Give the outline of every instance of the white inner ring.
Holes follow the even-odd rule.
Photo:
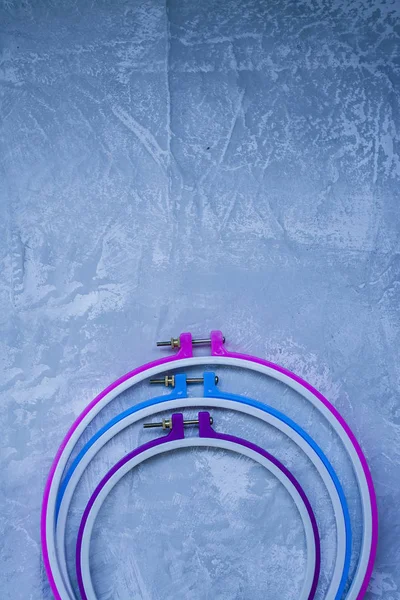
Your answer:
[[[297,489],[286,475],[273,463],[257,452],[240,444],[229,441],[211,438],[185,438],[160,445],[150,449],[134,457],[115,472],[102,489],[90,510],[83,533],[81,559],[82,579],[88,600],[97,600],[91,579],[89,559],[91,535],[96,517],[108,495],[123,476],[136,466],[152,457],[175,449],[193,447],[216,447],[228,450],[247,456],[262,465],[274,475],[285,487],[295,502],[303,522],[306,536],[307,558],[307,568],[299,600],[307,600],[311,591],[314,575],[316,556],[315,540],[312,525],[308,511]]]
[[[348,594],[345,600],[356,600],[363,583],[364,577],[367,570],[370,553],[372,536],[372,512],[368,486],[360,459],[350,439],[338,420],[314,393],[289,376],[268,366],[243,359],[224,356],[198,356],[169,362],[148,369],[126,380],[114,388],[100,400],[82,420],[69,439],[60,457],[54,473],[50,489],[46,517],[46,534],[48,554],[54,580],[62,600],[75,600],[75,595],[70,595],[65,585],[59,566],[56,550],[55,527],[55,510],[58,490],[66,464],[74,448],[82,433],[104,406],[125,390],[142,381],[157,374],[173,370],[206,365],[218,365],[238,367],[258,372],[271,377],[284,383],[311,402],[316,409],[325,417],[341,439],[352,463],[358,485],[361,498],[363,518],[363,533],[361,549],[356,572]]]
[[[142,419],[161,412],[193,407],[230,409],[256,417],[271,425],[285,434],[300,447],[313,463],[325,484],[331,500],[336,520],[337,540],[337,549],[333,575],[325,597],[326,600],[334,600],[339,587],[345,561],[346,539],[345,521],[339,496],[328,470],[318,455],[305,439],[287,424],[276,417],[257,408],[236,401],[219,398],[190,397],[171,400],[144,408],[127,416],[102,434],[89,449],[78,464],[65,490],[60,506],[56,530],[58,555],[61,569],[67,584],[73,593],[68,574],[65,547],[65,536],[69,507],[76,487],[86,468],[93,458],[107,442],[124,429]]]

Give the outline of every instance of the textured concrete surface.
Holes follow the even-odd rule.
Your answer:
[[[0,492],[1,554],[0,587],[3,600],[49,600],[51,596],[42,565],[39,541],[39,518],[42,490],[51,459],[72,420],[96,393],[122,373],[158,355],[154,341],[187,330],[203,335],[213,328],[223,329],[230,347],[267,357],[289,367],[316,385],[341,411],[355,431],[368,458],[376,485],[380,514],[380,540],[375,573],[366,599],[400,600],[400,502],[399,300],[400,296],[399,203],[399,1],[341,0],[203,0],[132,1],[4,0],[0,5],[0,336],[2,458]],[[298,599],[306,560],[302,525],[289,497],[262,468],[226,453],[201,450],[161,458],[125,478],[108,500],[96,523],[92,551],[93,576],[99,599],[250,600]],[[336,551],[333,513],[321,482],[304,457],[282,436],[251,419],[215,410],[216,427],[260,442],[294,470],[313,501],[322,535],[323,569],[318,599],[323,599]],[[354,479],[339,441],[314,409],[282,387],[252,375],[220,369],[221,387],[264,399],[295,417],[321,443],[343,480],[350,500],[357,555],[360,541],[360,506]],[[69,524],[68,551],[72,566],[75,528],[89,493],[106,468],[131,447],[153,435],[135,426],[99,454],[78,491]],[[145,385],[115,401],[93,424],[93,428],[123,407],[155,393]]]

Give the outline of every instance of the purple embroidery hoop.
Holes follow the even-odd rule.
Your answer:
[[[112,468],[103,478],[93,493],[85,509],[79,529],[76,550],[76,567],[78,583],[82,600],[96,600],[91,580],[89,564],[89,550],[91,533],[94,521],[101,506],[108,494],[120,479],[137,464],[147,459],[142,455],[147,452],[150,456],[173,449],[174,442],[183,447],[179,441],[184,439],[184,423],[182,413],[172,414],[172,428],[168,435],[149,442],[132,451],[115,464]],[[313,538],[314,546],[313,563],[310,570],[310,582],[306,581],[301,598],[313,599],[316,592],[320,570],[320,543],[318,529],[315,517],[309,501],[303,489],[291,472],[274,457],[263,449],[244,439],[229,435],[215,432],[210,424],[210,414],[206,412],[199,412],[199,438],[186,438],[185,447],[221,445],[220,447],[230,446],[238,452],[244,453],[265,464],[265,459],[272,469],[295,490],[299,498],[292,496],[295,501],[300,512],[303,504],[311,526],[308,538]]]
[[[352,462],[360,492],[363,512],[363,540],[356,573],[347,596],[347,600],[363,600],[371,577],[376,553],[378,533],[378,522],[376,498],[373,483],[365,457],[355,437],[347,423],[325,397],[308,383],[286,369],[268,361],[259,358],[237,353],[231,353],[225,350],[223,337],[221,331],[212,331],[210,340],[212,361],[208,356],[193,357],[192,344],[192,337],[190,333],[181,334],[179,340],[171,340],[171,348],[180,348],[175,355],[148,363],[126,374],[105,389],[91,402],[76,420],[68,432],[59,449],[53,462],[46,484],[42,506],[41,533],[44,564],[53,593],[56,600],[72,600],[65,586],[58,562],[55,538],[55,504],[59,486],[66,463],[77,441],[85,428],[99,411],[121,392],[135,384],[151,376],[160,374],[170,367],[183,368],[209,364],[209,363],[242,367],[259,372],[279,380],[290,386],[311,402],[328,420],[341,439]]]

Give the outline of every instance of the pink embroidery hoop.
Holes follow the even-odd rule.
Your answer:
[[[91,402],[76,420],[65,437],[52,464],[46,485],[42,508],[41,533],[44,562],[49,581],[56,600],[73,600],[66,588],[58,564],[55,540],[55,528],[54,517],[57,492],[65,466],[72,451],[82,432],[100,410],[121,392],[142,380],[165,371],[171,366],[175,368],[203,365],[210,363],[242,367],[265,374],[281,381],[294,389],[313,404],[328,420],[340,437],[352,462],[360,492],[363,511],[363,535],[362,546],[356,573],[347,596],[347,600],[361,600],[364,596],[370,580],[376,553],[378,527],[377,506],[373,483],[366,459],[353,433],[347,423],[323,395],[307,382],[284,368],[262,359],[238,353],[230,353],[224,347],[224,340],[221,331],[213,331],[210,338],[212,362],[209,356],[193,357],[192,344],[192,337],[190,333],[181,334],[178,343],[171,343],[172,347],[181,346],[176,355],[148,363],[123,376],[105,389]]]

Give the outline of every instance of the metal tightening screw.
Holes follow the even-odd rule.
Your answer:
[[[173,337],[168,341],[161,341],[157,342],[157,346],[160,347],[164,347],[169,346],[172,348],[179,348],[180,346],[180,342],[179,338],[173,338]],[[195,345],[203,345],[212,343],[210,338],[199,338],[197,339],[192,339],[192,344]],[[223,337],[223,343],[225,343],[225,337]]]
[[[171,429],[172,425],[172,419],[163,419],[162,422],[150,423],[146,423],[144,424],[144,428],[154,428]],[[188,420],[184,420],[183,423],[185,425],[198,425],[199,423],[199,419],[190,419]],[[214,418],[210,417],[210,425],[214,424],[213,423],[213,419]]]
[[[165,377],[161,378],[150,379],[150,384],[155,384],[164,385],[167,387],[172,386],[170,387],[175,387],[175,375],[166,375]],[[185,379],[187,384],[204,383],[204,378],[202,377],[193,377]],[[218,376],[215,376],[215,384],[218,384],[219,379]]]
[[[171,346],[169,347],[175,348],[179,348],[180,346],[180,342],[179,338],[173,338],[173,337],[169,340],[171,341],[161,341],[157,342],[157,346],[160,347]]]

